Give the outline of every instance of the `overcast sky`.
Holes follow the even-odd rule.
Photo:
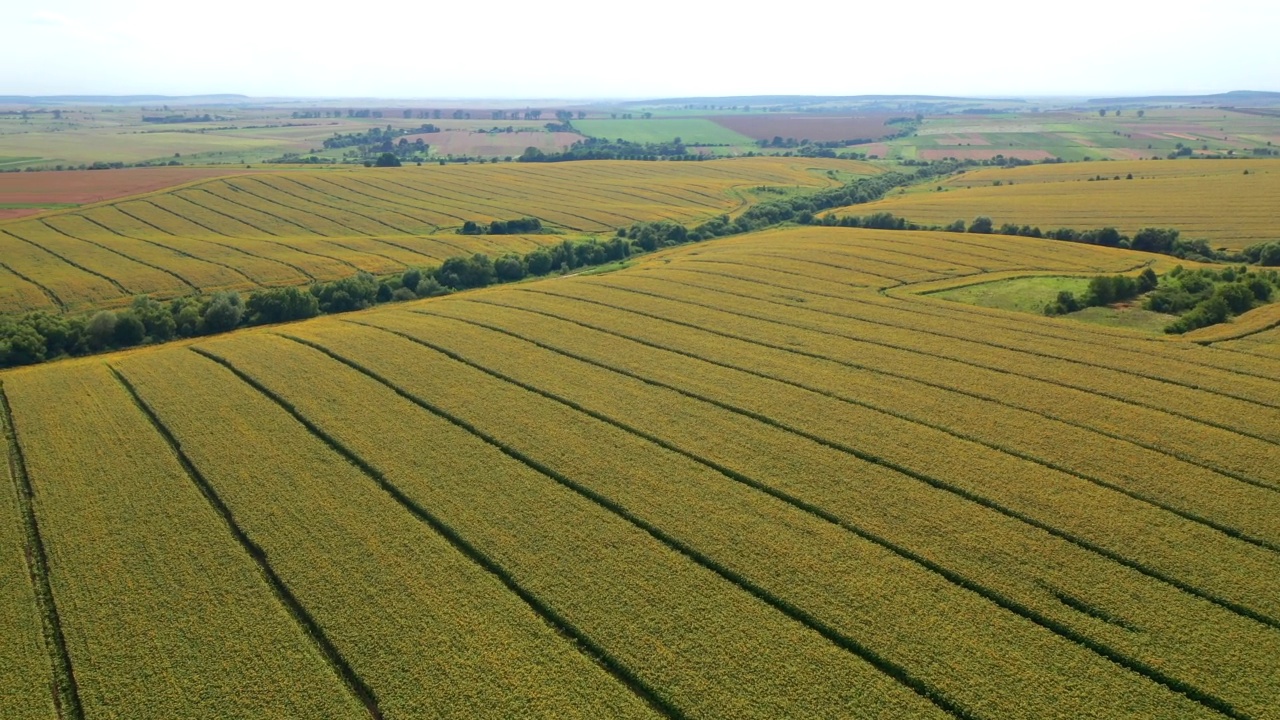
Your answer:
[[[172,94],[238,93],[261,96],[426,98],[560,98],[775,94],[1087,95],[1216,92],[1239,89],[1280,90],[1280,3],[1276,0],[1174,0],[1162,3],[1101,0],[1050,3],[983,0],[873,2],[795,0],[754,4],[663,0],[629,3],[518,0],[383,0],[367,3],[287,3],[270,0],[220,0],[196,3],[177,0],[0,0],[7,31],[0,47],[0,94]]]

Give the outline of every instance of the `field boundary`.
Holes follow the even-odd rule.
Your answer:
[[[29,477],[12,410],[2,382],[0,384],[0,418],[3,422],[7,445],[7,460],[16,488],[24,524],[26,543],[26,559],[43,626],[43,632],[51,673],[51,694],[57,715],[64,720],[84,720],[84,714],[71,658],[51,585],[48,558],[34,506],[34,489]]]
[[[320,625],[310,614],[271,566],[266,553],[240,528],[231,511],[213,487],[182,449],[181,444],[150,406],[144,401],[132,383],[114,366],[108,365],[108,370],[127,392],[135,405],[146,417],[158,434],[163,438],[185,472],[221,519],[240,546],[254,562],[274,594],[303,632],[315,645],[331,669],[360,703],[364,705],[372,720],[382,720],[383,716],[374,692],[358,675],[329,639]]]
[[[1275,445],[1275,441],[1245,430],[1224,425],[1218,422],[1195,417],[1182,412],[1158,407],[1139,401],[1082,386],[1047,380],[1025,373],[980,364],[973,361],[959,359],[878,340],[856,337],[777,320],[688,301],[658,296],[652,293],[619,287],[615,289],[644,296],[660,297],[665,300],[705,307],[709,309],[850,340],[856,342],[867,343],[993,371],[1013,374],[1027,379],[1072,389],[1184,418],[1191,421]],[[775,301],[732,293],[716,288],[706,288],[676,281],[666,281],[703,290],[747,298],[792,309],[797,307]],[[952,339],[958,339],[989,347],[1004,349],[997,345],[989,345],[966,338],[958,338],[935,332],[912,329],[917,333]],[[745,278],[694,270],[689,271],[696,272],[777,288],[783,287]],[[1210,390],[1176,383],[1166,383],[1193,390],[1221,395]],[[832,312],[801,308],[847,320],[851,317]],[[1058,361],[1062,358],[1018,350],[1013,351]],[[868,323],[891,327],[888,323],[867,320]],[[1244,400],[1246,402],[1264,407],[1273,407],[1254,401]],[[849,299],[815,293],[811,293],[839,300]],[[1160,381],[1130,372],[1128,374],[1159,382]],[[1233,400],[1240,400],[1232,395],[1222,395]],[[1105,366],[1097,366],[1107,370],[1114,370]]]
[[[445,348],[401,332],[376,325],[353,321],[346,321],[394,335],[435,351],[476,370],[572,409],[690,460],[719,474],[848,532],[940,576],[953,585],[970,592],[1061,637],[1214,710],[1236,718],[1244,718],[1228,702],[1209,694],[1087,636],[963,575],[816,505],[752,477],[680,447],[666,440],[550,392],[528,384],[486,367]],[[562,356],[715,406],[732,413],[739,414],[786,433],[793,434],[868,462],[858,453],[746,410],[737,409],[680,389],[484,323],[450,317],[455,321],[501,333]]]
[[[491,574],[524,602],[550,627],[650,706],[669,718],[683,720],[685,714],[664,699],[659,692],[610,655],[592,639],[531,592],[523,588],[505,568],[469,542],[459,533],[416,502],[370,463],[302,414],[294,405],[224,358],[206,349],[192,346],[190,350],[220,365],[284,410],[323,443],[357,468],[413,515],[443,537],[454,549]]]
[[[496,449],[626,521],[646,533],[665,546],[708,570],[786,616],[813,631],[841,649],[858,657],[954,717],[973,720],[977,718],[910,673],[907,669],[883,657],[804,610],[785,600],[634,514],[623,506],[514,448],[466,421],[400,388],[376,373],[316,343],[289,335],[280,336],[311,348],[375,380],[405,399],[465,430]],[[468,362],[450,351],[414,340],[464,365]]]
[[[925,475],[892,461],[870,453],[866,453],[830,440],[779,424],[771,418],[671,386],[650,380],[650,384],[665,387],[681,394],[698,399],[770,424],[871,463],[877,464],[1025,523],[1183,591],[1274,628],[1280,629],[1280,621],[1239,603],[1216,595],[1141,562],[1129,558],[1070,532],[1060,529],[1020,511],[1008,508],[998,502],[940,479]]]

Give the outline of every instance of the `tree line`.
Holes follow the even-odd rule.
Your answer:
[[[314,283],[306,287],[263,288],[244,295],[230,291],[179,297],[167,302],[144,296],[137,297],[126,308],[76,315],[39,311],[17,316],[0,316],[0,367],[10,367],[219,333],[245,327],[306,319],[317,316],[365,309],[378,304],[430,297],[506,282],[625,260],[633,251],[633,244],[616,236],[605,240],[568,240],[523,254],[509,253],[494,259],[482,254],[447,258],[439,267],[410,268],[398,275],[379,278],[364,272],[335,281]]]

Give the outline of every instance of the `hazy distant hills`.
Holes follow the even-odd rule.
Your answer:
[[[1132,104],[1205,104],[1218,106],[1243,104],[1248,105],[1265,105],[1280,104],[1280,92],[1260,91],[1233,91],[1224,93],[1201,95],[1171,95],[1105,98],[1090,99],[1088,103],[1103,105]]]
[[[130,105],[146,103],[155,103],[189,105],[241,104],[256,101],[248,96],[236,94],[213,94],[190,96],[143,95],[65,95],[43,96],[0,95],[0,104],[65,105],[87,104],[116,105]]]
[[[681,97],[608,102],[610,106],[626,107],[741,106],[831,109],[835,106],[866,107],[960,105],[999,105],[1007,108],[1040,100],[1015,97],[992,98],[906,94],[902,95],[869,94],[865,95],[761,95]],[[0,95],[0,105],[122,105],[161,104],[185,106],[264,104],[282,104],[319,101],[315,99],[276,97],[255,97],[239,94],[210,94],[185,96],[157,95]],[[1190,95],[1164,95],[1093,98],[1084,101],[1093,105],[1159,105],[1266,106],[1280,105],[1280,92],[1243,90],[1214,94]],[[362,104],[377,103],[375,98],[330,98],[327,102],[357,101]],[[449,100],[451,106],[460,102],[476,101]],[[582,104],[581,99],[568,104]]]

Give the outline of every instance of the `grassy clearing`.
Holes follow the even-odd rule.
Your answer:
[[[928,293],[931,297],[989,308],[1039,315],[1043,315],[1045,305],[1054,301],[1060,291],[1069,291],[1079,297],[1088,287],[1089,278],[1077,276],[1034,276],[979,283]],[[1163,336],[1163,330],[1176,316],[1148,311],[1132,303],[1113,306],[1088,308],[1060,316],[1071,320],[1110,327],[1134,330]]]
[[[751,138],[728,129],[710,120],[699,118],[673,119],[656,118],[652,119],[606,120],[574,120],[574,128],[591,137],[599,137],[612,140],[620,138],[629,142],[646,143],[669,142],[678,137],[687,145],[707,144],[716,145],[751,146],[755,144]]]
[[[981,283],[933,293],[935,297],[993,308],[1030,313],[1043,313],[1044,306],[1055,299],[1060,291],[1069,291],[1078,295],[1088,288],[1088,278],[1060,276],[1036,276]]]
[[[1162,335],[1164,328],[1177,319],[1177,316],[1149,311],[1137,306],[1119,306],[1117,307],[1092,307],[1062,316],[1070,319],[1100,325],[1135,330],[1156,335]]]

